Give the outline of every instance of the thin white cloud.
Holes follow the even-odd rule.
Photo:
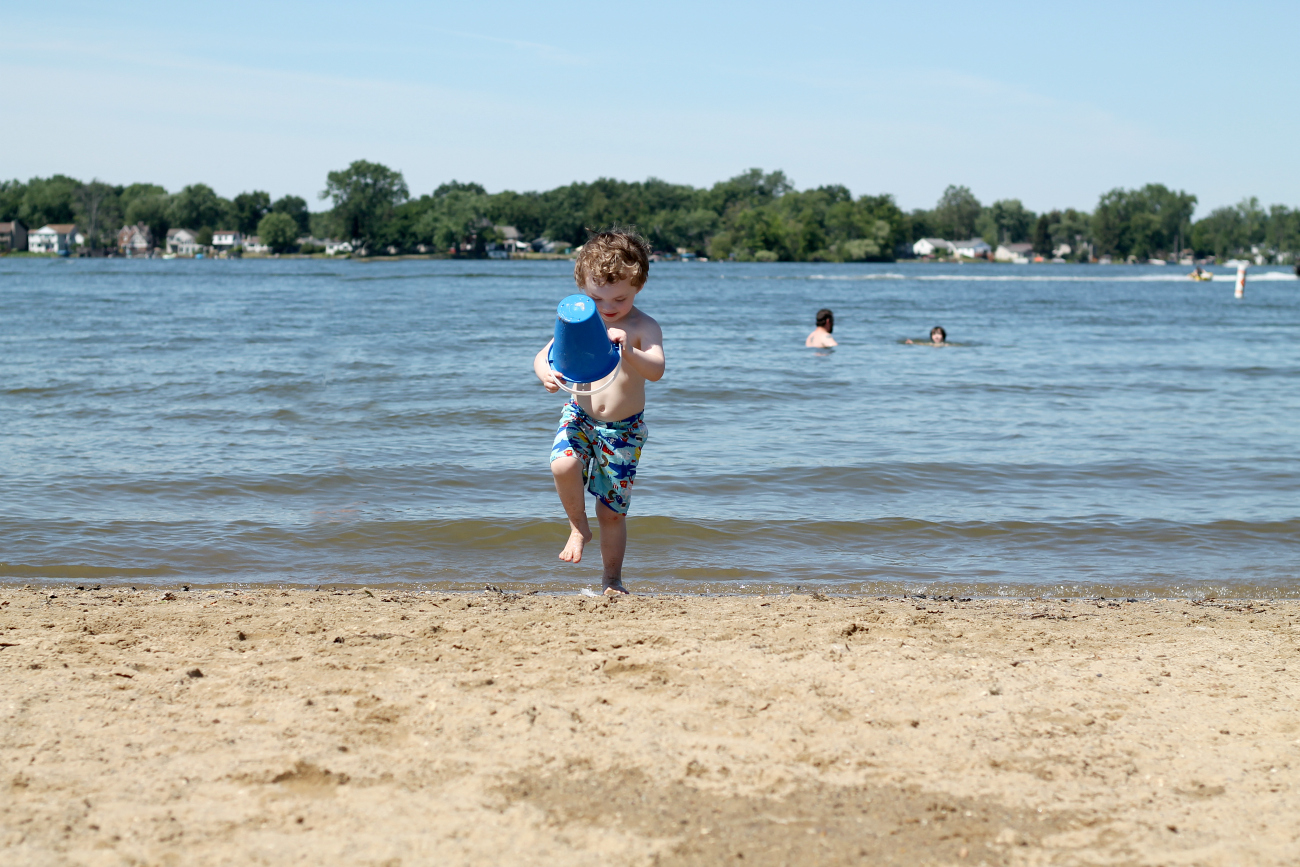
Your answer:
[[[553,45],[470,32],[422,25],[419,30],[444,34],[461,38],[503,45],[518,49],[529,50],[537,55],[552,61],[569,65],[588,65],[588,59]]]

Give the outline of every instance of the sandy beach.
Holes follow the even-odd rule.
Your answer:
[[[17,865],[322,864],[1265,864],[1294,863],[1300,848],[1300,721],[1297,692],[1299,605],[1295,602],[862,599],[810,595],[599,599],[502,593],[459,595],[374,589],[132,590],[58,587],[0,590],[0,862]]]

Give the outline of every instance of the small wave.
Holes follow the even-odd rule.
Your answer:
[[[805,279],[814,280],[847,281],[897,280],[901,280],[908,279],[907,275],[887,272],[885,273],[859,274],[853,275],[838,275],[818,274],[810,275]]]
[[[558,275],[550,272],[545,274],[522,272],[511,273],[506,271],[495,273],[427,271],[413,274],[388,274],[353,276],[345,276],[338,278],[344,283],[359,282],[392,281],[443,279],[487,279],[509,281],[555,281]]]
[[[1211,288],[1235,283],[1235,272],[1216,274],[1215,280],[1207,284],[1193,282],[1184,274],[1169,273],[1151,274],[1126,274],[1116,275],[1104,274],[1084,275],[1072,274],[1050,275],[995,274],[936,274],[914,275],[910,278],[922,281],[1014,282],[1021,283],[1050,282],[1085,283],[1186,283],[1188,287]],[[1282,272],[1262,272],[1248,275],[1247,283],[1256,282],[1294,282],[1298,279],[1295,275]],[[1099,268],[1108,266],[1089,266]]]

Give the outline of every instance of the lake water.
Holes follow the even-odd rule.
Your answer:
[[[632,501],[626,581],[636,591],[768,592],[797,585],[844,593],[1300,596],[1300,284],[1285,268],[1253,269],[1244,299],[1234,299],[1231,268],[1209,283],[1191,283],[1181,267],[658,263],[639,303],[665,327],[668,375],[648,388],[648,440]],[[562,397],[545,394],[531,373],[531,357],[550,335],[557,300],[573,291],[570,262],[76,261],[0,259],[0,581],[153,585],[278,583],[573,590],[600,584],[597,551],[576,568],[555,559],[567,532],[546,463]],[[820,353],[801,346],[817,308],[833,308],[840,348]],[[941,323],[954,347],[907,346]]]

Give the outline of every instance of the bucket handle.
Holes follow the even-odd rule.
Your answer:
[[[620,356],[619,362],[611,373],[606,375],[604,384],[592,389],[584,390],[569,387],[566,383],[558,380],[556,383],[560,389],[574,396],[590,396],[601,392],[613,384],[622,361],[623,345],[618,343]],[[551,351],[548,351],[548,366],[553,373],[559,373],[554,366],[551,356]]]

